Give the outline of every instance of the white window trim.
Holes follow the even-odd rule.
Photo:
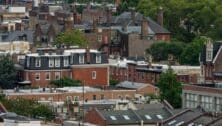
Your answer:
[[[101,55],[96,55],[96,63],[101,63]]]
[[[98,35],[97,40],[99,41],[97,42],[102,42],[102,35]]]
[[[39,81],[40,79],[40,73],[35,73],[35,80]],[[39,76],[39,79],[36,79],[37,76]]]
[[[60,72],[55,72],[55,80],[57,80],[61,79],[61,75]],[[56,78],[57,74],[59,77],[60,78]]]
[[[35,58],[35,67],[41,67],[41,58]],[[37,66],[37,64],[38,64],[38,65]]]
[[[46,72],[45,74],[45,78],[46,80],[50,80],[51,78],[51,73],[50,72]],[[49,78],[47,78],[47,73],[49,76]]]
[[[49,62],[48,60],[49,63],[49,67],[54,67],[54,58],[49,58]],[[51,66],[51,64],[52,64],[52,65]]]
[[[79,55],[79,62],[80,64],[84,64],[85,61],[84,60],[85,56],[84,58],[84,55]]]
[[[96,79],[97,76],[96,73],[97,75],[96,71],[92,71],[92,79]]]
[[[68,57],[64,57],[63,61],[64,59],[63,63],[64,67],[66,67],[70,64],[69,63]]]
[[[55,67],[60,67],[60,58],[58,57],[59,58],[55,58],[55,65],[54,63]]]

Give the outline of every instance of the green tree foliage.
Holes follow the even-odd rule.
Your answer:
[[[164,0],[140,0],[137,6],[137,10],[147,16],[149,16],[154,19],[158,18],[157,17],[157,11],[160,6],[163,7],[164,11],[164,26],[171,31],[173,37],[176,38],[180,41],[185,42],[191,42],[196,36],[200,36],[207,35],[213,38],[214,39],[221,39],[222,37],[222,21],[220,17],[222,16],[222,2],[219,0]]]
[[[110,79],[109,82],[110,85],[113,86],[117,85],[120,81],[112,79]]]
[[[161,100],[165,100],[164,99],[168,101],[174,108],[180,108],[181,106],[182,101],[181,97],[182,91],[182,86],[181,82],[177,81],[177,79],[176,75],[170,67],[166,72],[161,74],[159,79],[158,82],[158,86],[160,90],[160,96]]]
[[[78,30],[69,30],[64,32],[63,32],[59,34],[56,38],[55,45],[60,46],[64,45],[68,47],[73,46],[85,47],[87,45],[87,41],[84,36],[82,32]]]
[[[122,12],[127,11],[132,7],[136,7],[139,2],[139,0],[122,0],[121,4],[118,6],[117,10],[117,14],[121,14]]]
[[[13,61],[8,57],[10,56],[6,56],[2,55],[1,57],[0,55],[0,87],[3,88],[13,88],[14,84],[16,81],[16,70],[15,70]]]
[[[204,45],[204,42],[207,41],[203,38],[198,38],[194,39],[192,43],[189,44],[185,47],[183,52],[180,57],[180,63],[182,64],[195,65],[199,65],[199,55]]]
[[[29,100],[20,98],[14,99],[8,99],[10,100],[3,98],[5,97],[1,97],[0,100],[7,109],[9,111],[14,112],[20,115],[36,118],[45,118],[47,120],[52,120],[54,118],[54,114],[51,109],[46,106],[41,104],[34,100]]]
[[[70,78],[66,77],[63,78],[58,80],[54,80],[49,83],[52,85],[54,85],[58,87],[63,87],[76,86],[80,86],[81,85],[81,81],[79,80],[74,80]]]
[[[153,60],[155,61],[159,61],[166,60],[168,59],[168,55],[174,55],[175,58],[178,59],[180,58],[180,54],[183,52],[184,44],[179,42],[165,43],[167,42],[159,42],[152,44],[150,48],[148,50],[147,48],[147,53],[151,54],[153,56]]]

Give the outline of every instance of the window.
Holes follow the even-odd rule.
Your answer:
[[[104,98],[104,94],[99,95],[101,96],[101,100],[105,99]]]
[[[206,59],[207,61],[211,61],[212,59],[212,50],[207,50]]]
[[[92,79],[96,79],[96,71],[93,71],[92,74]]]
[[[46,78],[46,80],[50,80],[50,72],[46,72],[45,74]]]
[[[55,75],[55,79],[58,80],[60,79],[60,72],[56,72]]]
[[[186,97],[185,96],[186,106],[188,108],[196,108],[198,103],[198,95],[194,94],[191,94],[189,93],[185,95]]]
[[[55,67],[60,67],[60,58],[55,58]]]
[[[41,65],[41,59],[39,58],[35,58],[35,65],[36,67],[40,67]]]
[[[116,120],[118,119],[114,116],[110,116],[110,117],[112,120]]]
[[[93,95],[93,100],[96,100],[96,95]]]
[[[82,64],[84,63],[84,55],[79,55],[79,63]]]
[[[64,67],[67,67],[69,64],[68,57],[64,57]]]
[[[101,63],[101,55],[96,55],[96,63]]]
[[[217,97],[216,100],[216,111],[222,111],[222,98]]]
[[[160,115],[156,115],[158,119],[162,119],[161,120],[164,118]]]
[[[208,110],[212,110],[213,108],[213,98],[209,96],[201,96],[201,105],[204,109]]]
[[[98,39],[97,37],[98,41],[98,42],[102,42],[102,35],[98,35]]]
[[[145,115],[145,117],[146,119],[151,120],[152,119],[149,115]]]
[[[29,67],[30,63],[30,57],[27,57],[27,65],[26,63],[27,67]]]
[[[35,80],[40,80],[40,73],[35,73]]]
[[[54,67],[54,58],[49,58],[49,67]]]
[[[126,120],[130,120],[129,116],[127,115],[123,115],[124,119]]]

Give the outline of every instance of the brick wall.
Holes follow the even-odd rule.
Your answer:
[[[49,85],[50,81],[57,79],[55,78],[55,74],[57,73],[61,74],[60,77],[70,77],[70,70],[65,70],[63,71],[59,70],[51,71],[44,70],[42,71],[24,71],[23,77],[24,75],[25,80],[27,80],[31,81],[31,86],[34,87],[47,87]],[[46,73],[50,73],[50,80],[46,80]],[[39,72],[40,76],[39,80],[36,80],[36,74],[38,74]]]
[[[156,39],[156,40],[163,41],[170,42],[170,34],[157,34],[155,35]]]
[[[109,67],[107,66],[94,66],[88,65],[90,66],[84,66],[84,65],[81,67],[79,66],[75,67],[75,65],[72,69],[72,78],[76,80],[80,80],[87,86],[108,86],[109,84]],[[95,75],[95,76],[93,75],[94,73]]]
[[[103,94],[104,98],[105,99],[114,99],[125,98],[127,97],[133,99],[135,94],[142,94],[140,95],[156,93],[158,92],[158,89],[156,87],[149,85],[146,86],[146,87],[136,90],[103,90],[91,92],[88,92],[84,93],[84,98],[88,100],[94,100],[92,96],[96,96],[96,100],[101,100],[101,97]],[[30,94],[24,93],[16,93],[9,95],[5,96],[9,99],[20,98],[30,99],[41,100],[45,99],[43,100],[61,101],[65,101],[67,98],[67,96],[71,96],[73,98],[70,100],[73,100],[77,95],[81,101],[83,98],[83,94],[82,92],[76,93],[70,93],[66,92],[62,93],[51,93],[45,92],[47,93],[42,92],[40,93],[28,93]]]
[[[99,113],[96,109],[93,109],[89,111],[87,115],[86,113],[85,120],[85,122],[89,122],[89,123],[98,125],[99,126],[106,126],[106,121]]]

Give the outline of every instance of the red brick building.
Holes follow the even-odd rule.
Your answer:
[[[28,54],[26,55],[24,69],[23,80],[27,82],[28,80],[31,84],[31,86],[36,87],[47,87],[49,83],[53,80],[56,80],[65,77],[69,77],[73,79],[83,81],[81,82],[85,84],[83,85],[92,86],[108,86],[109,84],[109,69],[107,57],[104,53],[95,50],[85,49],[76,49],[64,50],[60,50],[54,51],[57,49],[49,51],[48,49],[45,53],[45,50],[40,50],[36,52],[38,53]]]

